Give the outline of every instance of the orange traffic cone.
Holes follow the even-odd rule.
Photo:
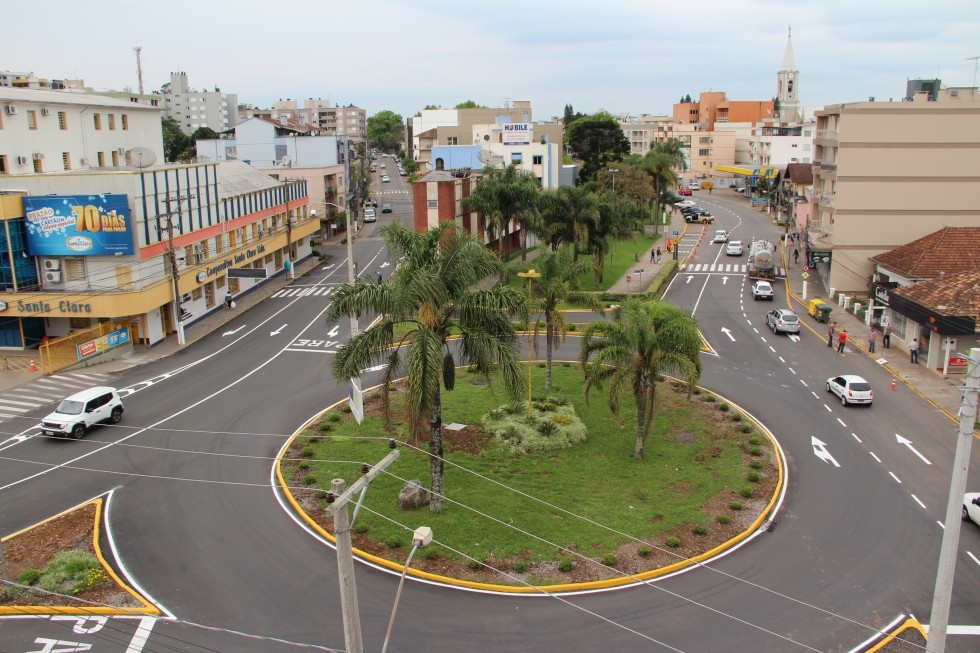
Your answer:
[[[29,367],[29,371],[32,372],[36,372],[37,368],[34,359],[30,359]]]
[[[897,390],[896,389],[896,382],[894,378],[891,380],[890,389],[893,391]]]

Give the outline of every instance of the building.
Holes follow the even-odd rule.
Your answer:
[[[160,109],[104,96],[54,91],[1,87],[0,92],[0,175],[17,175],[118,168],[129,166],[150,165],[163,159]]]
[[[677,103],[673,105],[673,121],[677,124],[702,124],[704,131],[715,131],[716,123],[741,122],[757,122],[774,117],[776,113],[774,100],[754,101],[729,101],[724,92],[705,92],[700,94],[697,102]]]
[[[483,225],[477,212],[463,210],[462,200],[470,196],[482,177],[479,173],[466,170],[436,170],[426,174],[412,184],[413,224],[415,231],[422,232],[447,222],[455,222],[471,233],[486,238]]]
[[[288,99],[275,102],[272,109],[261,109],[243,104],[239,109],[240,119],[244,121],[249,118],[256,117],[314,128],[322,136],[346,136],[354,142],[364,142],[367,136],[366,111],[353,105],[343,106],[335,106],[328,100],[308,98],[300,108],[298,101]]]
[[[199,128],[206,127],[219,132],[236,125],[238,121],[238,95],[222,93],[218,87],[211,91],[195,91],[190,87],[187,74],[183,72],[171,72],[170,81],[164,92],[164,105],[166,116],[175,120],[185,134],[191,135]]]
[[[976,199],[980,194],[980,103],[916,101],[910,102],[866,102],[830,106],[816,113],[813,179],[815,204],[807,228],[808,263],[817,266],[828,289],[848,293],[867,293],[872,280],[874,257],[922,237],[942,227],[966,227],[980,225],[980,207]]]
[[[90,340],[87,330],[102,323],[112,324],[112,332],[125,342],[151,345],[182,331],[182,326],[222,307],[224,296],[243,294],[311,254],[310,238],[320,227],[309,213],[305,182],[282,183],[239,161],[88,172],[0,176],[0,283],[0,347],[33,348],[44,342],[66,343],[64,366],[82,364],[91,359],[77,347]]]
[[[336,216],[353,198],[351,166],[355,156],[352,140],[348,136],[323,135],[313,126],[301,125],[294,120],[287,122],[264,118],[249,118],[221,134],[219,139],[203,139],[196,142],[197,161],[242,161],[276,179],[293,181],[302,180],[306,183],[311,206],[323,220],[325,236],[347,227],[336,223]]]
[[[784,122],[795,123],[803,120],[803,112],[799,100],[799,72],[796,67],[791,37],[791,29],[790,27],[781,67],[777,74],[777,89],[776,96],[778,103],[778,107],[775,112],[775,117]]]
[[[39,78],[32,72],[0,71],[0,87],[8,87],[39,90],[65,90],[69,89],[78,90],[85,90],[84,80],[52,79]]]

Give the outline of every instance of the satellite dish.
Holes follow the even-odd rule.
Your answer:
[[[130,164],[142,170],[152,166],[156,163],[156,155],[153,150],[145,147],[135,147],[127,151],[126,156]]]
[[[502,155],[492,153],[488,150],[481,149],[477,156],[481,162],[485,167],[495,167],[502,164],[503,159]]]

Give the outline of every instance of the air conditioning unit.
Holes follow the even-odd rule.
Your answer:
[[[174,255],[174,259],[178,267],[186,267],[186,253],[182,250],[179,251],[175,251]]]
[[[41,110],[41,115],[46,117],[51,115],[51,111],[48,107],[43,107]]]
[[[127,148],[121,147],[117,149],[118,154],[123,155],[126,153],[126,149]]]
[[[258,227],[257,233],[260,238],[264,236],[264,229],[260,224]]]
[[[52,283],[61,283],[61,271],[49,270],[44,272],[44,281]]]
[[[33,159],[37,161],[44,160],[44,154],[42,153],[34,153],[33,155]]]
[[[29,160],[26,156],[16,156],[16,161],[18,165],[27,165]]]
[[[7,104],[9,105],[5,105],[5,113],[8,115],[16,115],[17,113],[17,108],[15,105]]]
[[[80,160],[80,165],[83,166],[89,166],[89,159],[87,158],[83,158],[81,159]]]
[[[43,259],[43,266],[44,270],[49,271],[58,271],[61,267],[61,263],[60,259],[49,259]]]

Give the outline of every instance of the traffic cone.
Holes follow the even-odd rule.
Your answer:
[[[30,359],[29,367],[29,371],[32,372],[36,372],[37,368],[34,359]]]
[[[896,381],[894,378],[891,380],[890,389],[893,391],[897,390],[896,389]]]

